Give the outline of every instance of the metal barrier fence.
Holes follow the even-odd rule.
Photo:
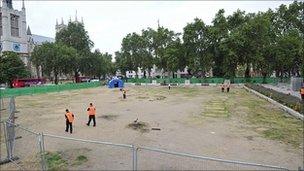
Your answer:
[[[3,98],[7,97],[27,95],[38,94],[54,92],[58,92],[67,90],[71,90],[80,89],[97,87],[101,85],[101,82],[93,82],[89,83],[79,83],[67,84],[63,84],[48,86],[38,86],[34,87],[16,88],[9,88],[2,90],[0,88],[1,97]]]
[[[148,147],[139,147],[132,145],[82,139],[40,133],[30,130],[19,125],[14,125],[15,129],[15,133],[13,149],[13,155],[8,159],[12,162],[1,166],[5,170],[9,169],[34,170],[64,170],[68,169],[75,170],[288,170],[287,168],[276,166],[229,160],[189,154]],[[4,139],[6,146],[10,140]],[[4,125],[11,124],[5,121]]]
[[[164,150],[162,149],[147,147],[138,147],[137,158],[137,168],[135,169],[142,170],[288,170],[287,168],[269,165],[258,164],[254,163],[235,161],[209,157],[177,152]]]

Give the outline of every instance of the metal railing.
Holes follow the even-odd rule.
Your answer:
[[[200,161],[211,161],[216,162],[217,166],[219,166],[217,169],[224,170],[229,170],[227,166],[229,165],[226,165],[220,166],[222,164],[232,164],[234,167],[231,169],[234,170],[243,170],[247,168],[249,170],[275,170],[289,170],[286,168],[277,166],[261,164],[246,162],[231,160],[227,160],[218,158],[203,156],[190,154],[188,153],[183,153],[174,151],[170,151],[162,149],[157,148],[145,147],[138,147],[137,150],[143,150],[153,152],[155,152],[159,154],[163,154],[188,158],[197,159]],[[211,164],[211,168],[207,168],[209,167],[207,166],[206,170],[212,170],[212,168],[214,165],[212,166]],[[193,168],[196,170],[204,170],[201,168]],[[237,169],[235,169],[235,166],[237,165]],[[208,165],[208,163],[206,164],[205,162],[205,165]],[[138,161],[135,162],[138,163]],[[141,167],[140,171],[142,169]]]
[[[15,141],[13,151],[13,155],[8,158],[12,164],[16,166],[20,169],[29,170],[35,170],[39,169],[44,170],[49,170],[48,163],[46,156],[46,151],[58,150],[57,147],[64,148],[69,147],[73,144],[78,147],[82,147],[95,148],[88,153],[97,155],[98,163],[103,163],[102,167],[97,165],[96,168],[91,168],[89,169],[106,170],[112,169],[125,170],[148,170],[159,169],[168,170],[178,169],[195,170],[214,170],[212,169],[228,170],[289,170],[284,167],[240,161],[217,158],[173,151],[156,148],[132,145],[93,140],[82,139],[56,135],[40,133],[24,127],[15,123],[16,136],[22,137],[20,139],[14,138]],[[34,156],[32,161],[28,161],[35,166],[27,166],[25,160],[28,160],[29,156]],[[114,160],[124,160],[122,166],[118,167]],[[1,124],[13,124],[7,121],[7,122]],[[13,157],[18,157],[18,163]],[[169,167],[171,163],[176,167]],[[55,144],[56,148],[50,146]],[[111,147],[111,149],[106,149],[106,147]],[[132,156],[129,160],[127,156]],[[127,151],[122,151],[122,149],[126,149]],[[116,150],[115,154],[112,150]],[[117,159],[120,155],[121,159]],[[150,166],[154,166],[151,169]]]

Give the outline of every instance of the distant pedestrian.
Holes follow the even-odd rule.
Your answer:
[[[122,91],[123,95],[123,99],[126,99],[126,90],[124,88]]]
[[[93,120],[93,125],[95,128],[96,124],[95,116],[96,114],[96,108],[94,107],[92,103],[90,103],[89,107],[87,109],[89,117],[89,119],[87,125],[88,127],[90,124],[91,120]]]
[[[230,82],[227,86],[227,94],[230,90]]]
[[[221,87],[222,92],[224,92],[225,88],[224,84],[222,84]]]
[[[72,129],[72,125],[74,118],[74,114],[67,109],[66,110],[66,115],[65,113],[66,123],[66,130],[64,131],[68,132],[70,128],[70,132],[72,135],[73,127]]]
[[[168,87],[169,91],[171,88],[171,84],[169,84]]]

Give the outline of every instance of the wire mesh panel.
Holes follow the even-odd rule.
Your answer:
[[[140,170],[286,170],[288,169],[278,167],[249,163],[235,161],[231,161],[213,158],[193,155],[189,154],[174,152],[159,149],[147,148],[139,148],[137,152],[137,169]]]
[[[5,136],[6,136],[5,133],[5,124],[4,122],[0,122],[0,161],[4,161],[7,157],[6,141]]]
[[[10,113],[9,111],[9,107],[10,99],[8,98],[0,98],[0,121],[6,121],[9,117]]]
[[[18,159],[14,162],[18,165],[23,169],[26,170],[39,170],[42,168],[41,165],[41,153],[39,145],[39,134],[35,133],[20,126],[15,126],[15,136],[13,146],[13,157],[17,157]]]
[[[103,143],[95,141],[77,139],[54,136],[48,135],[44,136],[45,157],[47,169],[54,170],[70,169],[71,170],[133,170],[133,155],[131,146],[127,145],[118,146],[111,143],[107,145]]]

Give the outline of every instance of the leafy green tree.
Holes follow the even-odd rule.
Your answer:
[[[151,34],[151,33],[154,34],[149,29],[145,30],[142,30],[142,35],[141,35],[143,43],[142,41],[142,49],[142,66],[141,66],[144,71],[144,76],[146,79],[146,70],[148,71],[148,75],[151,76],[151,71],[153,67],[154,63],[153,52],[152,42],[153,40]]]
[[[277,44],[274,45],[275,57],[276,59],[275,70],[278,71],[280,77],[282,78],[285,76],[297,75],[298,71],[303,67],[303,40],[300,36],[298,31],[296,30],[290,30],[290,31],[282,35],[277,38]]]
[[[228,34],[228,25],[226,17],[224,15],[225,12],[224,9],[220,9],[216,14],[215,17],[212,22],[213,24],[214,25],[209,27],[211,47],[211,51],[214,61],[214,65],[212,69],[213,71],[213,75],[217,77],[222,77],[225,75],[224,70],[224,66],[223,68],[225,55],[226,54],[220,47],[223,41],[224,41]]]
[[[211,69],[212,65],[213,57],[211,51],[212,46],[211,48],[210,33],[208,27],[205,25],[203,21],[197,18],[195,18],[193,23],[188,23],[184,29],[184,33],[183,36],[185,52],[187,56],[188,62],[188,66],[191,70],[194,75],[205,76],[205,73],[209,71]]]
[[[117,51],[115,53],[115,65],[116,69],[120,71],[122,75],[124,75],[126,78],[126,73],[128,70],[128,68],[126,64],[126,60],[121,52]]]
[[[85,58],[88,55],[90,55],[90,51],[94,44],[90,39],[88,33],[85,29],[83,24],[78,22],[69,22],[67,28],[65,28],[56,33],[56,42],[61,43],[69,47],[74,47],[72,48],[76,49],[77,53],[74,57],[74,58],[73,62],[69,64],[72,69],[74,70],[75,81],[79,75],[79,71],[81,70],[83,71],[85,67],[86,69],[86,64],[82,62],[84,60],[81,58]]]
[[[74,58],[76,55],[76,51],[73,47],[68,47],[60,43],[45,43],[40,46],[36,46],[32,54],[32,58],[31,59],[34,65],[43,67],[42,68],[42,72],[48,76],[50,78],[52,74],[53,75],[55,84],[58,84],[58,76],[61,74],[69,74],[73,72],[74,71],[70,64],[73,63]]]
[[[167,48],[165,49],[164,58],[166,58],[167,63],[166,66],[168,72],[169,70],[172,74],[173,79],[175,76],[175,74],[173,74],[179,70],[183,70],[186,66],[186,60],[185,58],[183,46],[179,38],[169,44]]]
[[[17,54],[13,52],[3,52],[2,56],[1,54],[0,57],[0,83],[8,83],[9,86],[12,87],[12,81],[17,78],[23,78],[29,76],[29,72],[26,68],[23,62]]]
[[[142,66],[142,57],[141,53],[142,41],[141,36],[134,32],[135,33],[129,34],[123,38],[122,43],[122,49],[121,47],[122,56],[124,59],[125,64],[128,70],[133,71],[135,71],[137,77],[138,68]]]

